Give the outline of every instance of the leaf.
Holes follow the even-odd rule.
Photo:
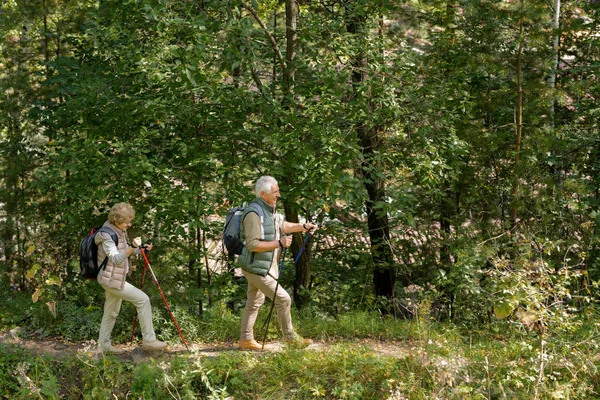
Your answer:
[[[50,302],[47,302],[46,304],[48,307],[54,318],[56,318],[56,302],[54,301]]]
[[[519,319],[527,328],[527,329],[531,330],[535,328],[535,324],[540,320],[540,317],[535,312],[529,311],[517,311],[517,315]]]
[[[30,256],[36,249],[35,245],[32,245],[28,247],[26,254],[26,256]]]
[[[500,301],[500,302],[494,305],[494,313],[497,319],[503,319],[507,317],[511,314],[514,309],[514,308],[509,302],[505,301]]]
[[[53,285],[60,286],[62,282],[59,277],[53,276],[51,276],[44,282],[49,285]]]
[[[188,79],[193,85],[197,85],[195,80],[194,79],[190,70],[186,68],[185,70],[185,74]]]
[[[43,294],[44,290],[43,288],[38,288],[32,295],[32,299],[34,303],[36,303],[41,295]]]
[[[34,264],[31,269],[27,272],[26,277],[26,279],[31,279],[35,276],[37,272],[41,267],[39,264]]]

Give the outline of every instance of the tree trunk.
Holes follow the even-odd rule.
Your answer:
[[[292,99],[294,92],[294,82],[296,69],[295,64],[297,37],[297,10],[295,0],[285,0],[286,16],[286,46],[285,67],[283,71],[283,81],[284,93],[286,97],[283,102],[284,106],[290,108],[296,106]],[[308,304],[310,297],[307,291],[310,281],[310,249],[307,243],[307,248],[304,249],[302,254],[295,266],[295,278],[293,290],[293,296],[296,307],[301,309]],[[293,206],[288,202],[284,202],[284,206],[286,218],[289,222],[299,223],[299,218],[298,208]],[[301,234],[295,234],[290,248],[294,261],[303,246],[303,239]],[[289,185],[293,185],[294,181],[292,177],[294,173],[292,170],[289,175],[285,179]]]
[[[524,40],[524,17],[521,15],[519,26],[519,42],[517,56],[517,103],[515,109],[515,119],[514,170],[512,193],[511,221],[513,228],[517,222],[517,214],[519,199],[519,179],[520,155],[522,139],[523,96],[522,77],[522,64]],[[523,4],[523,0],[521,0],[521,5]]]
[[[297,6],[295,0],[285,0],[286,12],[286,53],[284,57],[279,48],[274,36],[270,34],[265,25],[256,12],[250,5],[246,4],[244,8],[250,12],[263,29],[275,53],[275,60],[273,68],[273,80],[276,80],[276,67],[280,67],[282,71],[282,83],[283,91],[282,108],[289,109],[297,106],[294,100],[295,61],[297,38]],[[301,288],[307,288],[310,281],[310,269],[309,265],[310,255],[309,249],[305,249],[296,266],[296,277],[293,290],[296,307],[300,309],[308,303],[309,297]],[[299,222],[298,209],[288,201],[283,201],[286,220],[290,222]],[[292,256],[296,257],[302,245],[302,235],[294,235],[291,248]],[[285,172],[282,182],[289,187],[295,184],[295,170]],[[277,21],[275,12],[274,25]],[[293,155],[288,156],[292,159]]]
[[[285,90],[288,94],[292,94],[294,90],[293,85],[295,74],[295,61],[296,51],[297,33],[296,29],[297,25],[297,17],[296,2],[293,0],[286,0],[285,4],[286,6],[286,67],[283,73]]]
[[[375,152],[378,148],[378,133],[363,126],[356,129],[360,140],[364,158],[362,168],[363,180],[368,196],[365,204],[368,218],[368,227],[373,265],[373,281],[375,294],[391,301],[395,299],[396,272],[394,266],[392,251],[390,245],[389,221],[386,213],[377,209],[377,205],[385,201],[385,180],[377,176],[378,168],[373,166],[375,156]],[[393,307],[385,313],[395,308]]]
[[[556,78],[559,62],[559,42],[560,14],[561,4],[560,0],[554,0],[552,25],[553,33],[553,38],[552,43],[553,47],[552,68],[548,80],[548,85],[551,90],[549,109],[552,127],[556,126],[554,118],[555,114],[555,94]]]
[[[310,265],[311,253],[310,244],[308,242],[295,266],[295,277],[293,291],[293,296],[295,304],[298,309],[301,309],[308,304],[310,297],[307,291],[304,290],[309,287],[310,281]],[[294,235],[291,247],[290,246],[292,260],[295,260],[302,248],[304,241],[303,237],[300,233],[294,234]],[[283,201],[287,221],[295,223],[299,223],[299,214],[297,208],[293,207],[288,201]]]
[[[365,203],[368,219],[368,228],[373,266],[373,281],[375,296],[384,298],[389,301],[389,306],[381,308],[381,312],[387,314],[392,313],[396,315],[397,311],[395,304],[396,274],[390,242],[389,223],[387,213],[383,210],[378,209],[378,205],[384,204],[386,199],[385,188],[385,180],[380,174],[382,167],[377,160],[377,153],[380,147],[378,129],[369,127],[364,123],[357,126],[356,131],[362,151],[363,159],[361,166],[362,178],[368,197]],[[368,79],[366,71],[369,64],[364,53],[360,50],[352,62],[353,71],[352,76],[352,86],[353,96],[357,97],[361,96],[358,88],[363,86]],[[364,16],[353,16],[347,25],[348,32],[358,37],[364,34]],[[368,93],[363,100],[372,113],[372,106]]]

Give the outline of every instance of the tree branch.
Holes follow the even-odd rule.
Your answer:
[[[261,19],[256,10],[246,3],[242,3],[242,7],[249,11],[264,31],[267,38],[271,44],[282,69],[282,71],[286,72],[287,66],[285,60],[279,48],[275,38],[269,31],[264,23]]]

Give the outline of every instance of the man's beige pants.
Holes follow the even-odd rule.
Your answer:
[[[136,307],[141,331],[144,342],[151,342],[156,340],[152,322],[152,314],[150,300],[148,296],[141,290],[126,282],[123,290],[120,290],[103,286],[105,290],[105,299],[103,316],[100,327],[99,338],[99,344],[102,349],[108,349],[111,345],[111,333],[114,327],[123,300],[130,302]]]
[[[253,328],[258,315],[258,311],[265,300],[265,295],[272,300],[274,295],[277,282],[274,277],[278,277],[278,273],[277,264],[271,266],[269,274],[265,277],[244,271],[242,271],[248,282],[247,299],[246,305],[243,312],[241,327],[241,340],[250,340],[254,339]],[[280,284],[277,288],[275,303],[275,308],[277,312],[278,321],[283,333],[285,339],[292,339],[296,335],[292,325],[291,310],[291,297]]]

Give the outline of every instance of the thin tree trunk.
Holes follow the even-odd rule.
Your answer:
[[[555,96],[556,78],[559,62],[559,40],[560,16],[561,4],[560,0],[554,0],[553,15],[552,27],[553,31],[553,41],[552,39],[553,51],[552,68],[548,80],[548,85],[551,90],[549,110],[552,127],[555,127]]]
[[[207,279],[208,295],[208,302],[209,306],[212,306],[213,302],[211,290],[212,282],[212,272],[210,268],[208,256],[208,250],[206,244],[207,239],[205,230],[201,230],[201,236],[202,250],[204,257],[204,261],[206,268]]]
[[[197,276],[198,288],[201,289],[204,287],[204,281],[202,275],[202,269],[200,265],[197,269]],[[196,249],[199,250],[201,246],[202,238],[199,226],[196,229]],[[203,299],[201,294],[199,300],[199,315],[203,317]],[[210,289],[210,285],[211,284],[207,283],[208,292]],[[197,263],[198,261],[194,255],[194,257]],[[208,302],[210,306],[210,297]]]
[[[296,69],[295,66],[296,48],[297,36],[297,15],[296,2],[293,0],[286,0],[285,4],[286,6],[286,67],[283,72],[284,80],[284,86],[289,94],[293,93],[293,83],[295,76]]]
[[[517,56],[517,101],[515,113],[515,131],[514,158],[514,172],[512,192],[512,197],[511,220],[512,226],[515,226],[517,222],[517,214],[519,199],[519,179],[520,155],[522,140],[522,131],[523,123],[522,119],[523,109],[522,67],[523,50],[524,42],[524,17],[522,16],[519,23],[519,42]],[[521,7],[523,4],[523,0],[521,0]]]
[[[277,71],[278,59],[276,55],[275,54],[273,58],[272,75],[272,80],[276,82]],[[277,11],[275,10],[273,14],[273,30],[276,31],[277,27],[277,21],[278,23],[277,16]]]

